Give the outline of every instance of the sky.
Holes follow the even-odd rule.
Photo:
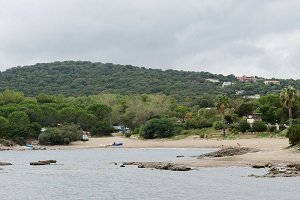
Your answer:
[[[218,74],[253,75],[269,78],[287,78],[300,79],[300,0],[294,0],[0,0],[0,70],[3,71],[11,67],[29,65],[37,63],[71,60],[77,60],[121,64],[129,64],[142,67],[191,71],[205,71]]]

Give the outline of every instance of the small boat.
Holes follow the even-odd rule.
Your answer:
[[[122,146],[124,144],[121,142],[115,142],[110,145],[112,146]]]

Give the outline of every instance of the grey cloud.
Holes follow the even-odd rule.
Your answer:
[[[300,47],[298,34],[300,29],[299,22],[299,16],[300,2],[296,0],[196,0],[153,0],[149,1],[131,0],[45,0],[41,1],[35,0],[0,0],[0,69],[4,70],[11,66],[31,64],[38,62],[47,62],[59,60],[85,60],[116,63],[167,69],[171,68],[176,69],[203,71],[209,71],[215,73],[256,75],[270,77],[299,78],[300,74],[298,68]],[[293,39],[286,40],[286,36]]]

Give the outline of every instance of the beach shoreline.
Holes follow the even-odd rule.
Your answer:
[[[240,155],[229,156],[217,158],[205,158],[199,159],[195,158],[187,159],[179,159],[174,161],[174,163],[181,164],[193,167],[212,167],[249,166],[256,164],[272,163],[276,164],[281,163],[289,163],[300,162],[300,157],[298,151],[292,148],[289,148],[289,142],[287,138],[262,138],[240,139],[229,140],[209,139],[190,137],[178,140],[166,139],[158,139],[146,140],[126,138],[117,136],[112,137],[92,138],[86,142],[78,141],[74,142],[69,146],[62,146],[48,147],[46,148],[65,149],[100,148],[210,148],[219,149],[229,147],[247,147],[261,150],[259,152]],[[118,147],[100,147],[100,145],[110,144],[114,142],[121,142],[125,145]]]
[[[203,158],[199,159],[195,158],[187,159],[177,159],[172,163],[175,163],[197,168],[198,167],[221,167],[242,166],[246,167],[254,164],[275,163],[273,164],[284,163],[300,163],[300,155],[298,150],[289,147],[289,141],[285,138],[262,138],[240,139],[229,140],[209,139],[190,137],[178,140],[166,139],[156,139],[148,140],[134,139],[117,136],[112,137],[90,138],[90,140],[85,142],[81,141],[77,141],[65,146],[61,145],[57,146],[38,146],[41,148],[45,148],[49,150],[74,150],[79,149],[102,148],[102,149],[109,148],[209,148],[218,149],[230,147],[246,147],[259,149],[259,152],[243,154],[244,155],[237,155],[213,158]],[[114,142],[122,142],[123,146],[113,147],[104,147],[102,145],[111,144]]]

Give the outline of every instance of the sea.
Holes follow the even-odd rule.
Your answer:
[[[251,174],[261,175],[268,172],[264,169],[253,169],[249,167],[229,167],[199,168],[184,172],[168,171],[148,169],[140,169],[134,166],[119,167],[123,161],[177,161],[181,159],[197,159],[191,157],[212,151],[212,149],[150,149],[118,148],[100,148],[96,149],[54,150],[35,151],[31,150],[21,151],[6,151],[0,152],[0,161],[11,162],[12,166],[1,166],[0,175],[0,200],[30,200],[34,199],[49,200],[139,200],[209,200],[281,200],[300,199],[300,177],[282,178],[261,178],[247,177]],[[56,164],[41,166],[29,166],[30,162],[49,159],[57,160]],[[178,159],[176,155],[183,155],[184,157]]]

